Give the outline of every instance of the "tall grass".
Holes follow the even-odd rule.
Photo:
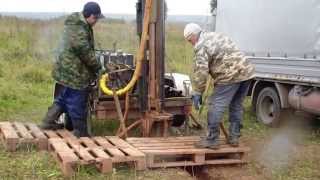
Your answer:
[[[50,73],[52,58],[51,52],[57,41],[55,40],[57,35],[54,29],[59,29],[59,23],[55,21],[50,23],[48,22],[28,20],[24,20],[8,17],[0,17],[0,62],[1,66],[0,75],[0,119],[11,120],[24,120],[26,121],[38,119],[46,108],[44,108],[50,101],[52,78],[51,80]],[[51,33],[44,35],[44,33],[48,28],[52,29]]]

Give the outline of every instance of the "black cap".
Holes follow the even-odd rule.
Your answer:
[[[85,4],[83,9],[83,13],[85,17],[89,17],[92,14],[98,18],[104,18],[103,13],[102,15],[101,10],[99,4],[95,2],[89,2]]]

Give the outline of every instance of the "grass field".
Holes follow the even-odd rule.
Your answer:
[[[52,86],[53,82],[50,74],[56,46],[57,47],[62,29],[63,19],[59,19],[47,21],[42,21],[19,19],[11,17],[0,17],[0,121],[18,121],[39,123],[47,108],[52,100]],[[238,179],[235,177],[243,177],[247,179],[312,180],[320,179],[320,136],[319,125],[313,125],[310,121],[297,125],[288,126],[278,129],[270,129],[257,122],[254,115],[250,110],[250,103],[247,99],[243,133],[243,141],[253,149],[249,157],[250,163],[244,167],[219,169],[215,168],[209,169],[211,176],[216,179]],[[54,160],[47,152],[37,152],[32,148],[27,151],[23,150],[13,153],[8,153],[0,145],[0,179],[63,179],[61,172]],[[96,47],[100,49],[112,49],[114,43],[126,52],[135,53],[138,46],[138,41],[135,31],[135,22],[108,20],[98,24],[95,28]],[[192,67],[192,47],[183,40],[182,32],[183,26],[174,24],[167,24],[166,65],[167,72],[177,72],[190,74]],[[72,179],[192,179],[192,177],[182,169],[166,169],[150,170],[143,172],[136,172],[124,167],[106,175],[100,175],[95,169],[87,168],[79,169],[77,175]],[[117,122],[94,122],[94,127],[100,127],[93,131],[99,136],[102,132],[113,135]]]

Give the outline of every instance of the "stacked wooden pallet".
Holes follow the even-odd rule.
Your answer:
[[[118,163],[126,163],[134,165],[136,170],[143,170],[146,168],[145,159],[145,155],[135,148],[123,140],[117,137],[98,137],[88,138],[83,138],[75,139],[71,138],[59,139],[53,139],[55,138],[49,140],[49,149],[57,160],[63,172],[67,176],[72,176],[74,173],[77,166],[91,165],[96,166],[99,171],[103,173],[112,171],[113,166]]]
[[[127,141],[135,147],[146,155],[147,159],[147,167],[153,168],[160,167],[172,167],[185,166],[208,165],[219,165],[238,164],[242,164],[247,162],[244,158],[246,154],[249,150],[249,148],[240,145],[240,146],[236,148],[228,146],[221,138],[221,144],[220,149],[216,150],[208,149],[200,149],[195,147],[195,143],[200,140],[200,137],[170,137],[166,138],[128,138]]]

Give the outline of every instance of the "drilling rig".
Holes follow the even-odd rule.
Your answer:
[[[125,137],[128,131],[140,126],[143,137],[150,136],[153,129],[162,129],[162,136],[167,136],[169,127],[173,124],[181,125],[188,119],[191,114],[192,108],[191,98],[182,94],[183,93],[175,88],[171,79],[165,76],[165,0],[152,1],[144,0],[139,0],[136,4],[136,11],[137,33],[140,39],[140,48],[136,56],[129,54],[110,51],[102,51],[98,52],[98,58],[107,72],[100,80],[99,85],[93,93],[91,100],[91,113],[95,115],[97,119],[120,119],[121,124],[119,129],[117,135]],[[131,125],[125,124],[127,119],[136,119]],[[190,81],[184,83],[186,89],[190,89],[191,85]]]

